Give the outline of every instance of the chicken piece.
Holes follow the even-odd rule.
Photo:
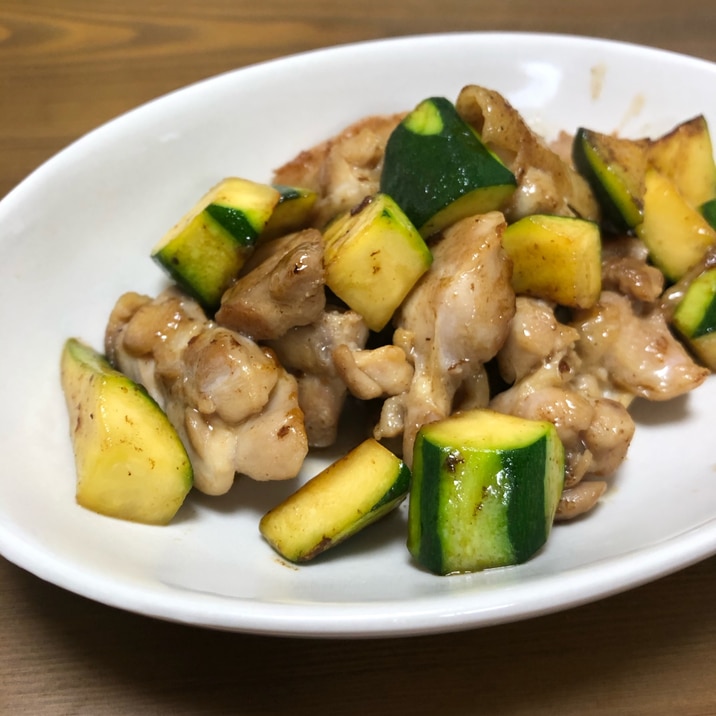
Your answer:
[[[184,368],[181,390],[187,403],[195,407],[204,415],[216,414],[218,418],[228,423],[238,423],[261,411],[268,402],[271,394],[279,379],[275,358],[247,337],[221,327],[208,325],[200,333],[189,341],[182,357]]]
[[[572,347],[579,337],[579,333],[575,328],[559,322],[556,318],[552,306],[543,300],[519,295],[516,299],[516,310],[505,342],[498,354],[497,361],[500,373],[504,380],[510,384],[520,380],[544,363],[550,361],[554,355],[564,354],[565,350]]]
[[[382,405],[379,419],[373,430],[373,437],[379,441],[386,439],[399,438],[403,433],[405,428],[406,412],[406,400],[408,393],[404,392],[397,395],[388,397]]]
[[[236,440],[235,462],[238,472],[251,476],[254,480],[275,480],[280,475],[289,478],[296,475],[307,452],[308,443],[303,414],[298,402],[298,386],[294,377],[282,369],[275,387],[270,395],[268,402],[261,411],[236,426],[235,432]]]
[[[560,130],[555,138],[548,144],[549,148],[557,154],[562,160],[564,162],[571,165],[572,150],[574,139],[573,135],[563,130]]]
[[[261,410],[236,423],[228,423],[214,414],[205,414],[181,400],[170,400],[167,411],[171,421],[176,421],[180,435],[184,438],[195,474],[195,486],[207,495],[224,495],[234,482],[235,474],[242,474],[258,481],[289,479],[296,476],[307,453],[307,442],[302,413],[298,405],[296,380],[285,371],[279,370],[275,386]]]
[[[613,473],[625,459],[634,434],[635,425],[625,406],[621,402],[601,397],[595,398],[579,390],[573,382],[563,380],[558,367],[551,363],[544,366],[519,382],[512,388],[497,395],[489,406],[498,411],[533,420],[547,420],[554,424],[565,449],[565,489],[578,485],[586,475],[606,476]]]
[[[463,384],[481,374],[484,363],[494,357],[506,338],[515,309],[515,296],[510,283],[511,264],[501,245],[501,236],[505,226],[504,216],[497,212],[461,220],[446,230],[436,245],[432,247],[434,260],[430,268],[421,278],[396,313],[394,343],[401,346],[412,361],[415,371],[404,401],[403,459],[410,463],[415,436],[422,425],[449,416]],[[382,418],[375,434],[385,434]]]
[[[308,451],[307,438],[298,401],[296,380],[284,370],[269,349],[260,347],[249,338],[209,321],[197,303],[174,288],[153,299],[127,294],[119,299],[110,317],[105,338],[107,353],[116,367],[144,386],[165,411],[184,442],[194,470],[195,487],[206,494],[218,495],[229,491],[237,472],[259,480],[292,478],[297,474]]]
[[[594,407],[592,402],[586,397],[567,386],[559,385],[547,385],[538,390],[518,391],[519,399],[512,402],[510,413],[514,415],[528,419],[542,421],[548,421],[554,424],[561,441],[566,447],[578,444],[591,424],[594,416]],[[504,405],[504,403],[496,400],[492,407]]]
[[[589,470],[591,475],[608,476],[615,472],[625,459],[635,431],[635,424],[626,407],[620,402],[604,398],[600,398],[593,401],[594,412],[589,426],[582,436],[585,447],[591,454],[591,462]]]
[[[605,398],[594,381],[586,379],[581,361],[575,350],[579,334],[574,328],[558,323],[550,306],[536,299],[518,298],[516,315],[512,322],[510,334],[498,356],[498,364],[505,377],[516,377],[513,386],[494,397],[490,405],[493,409],[529,419],[550,421],[554,424],[565,449],[565,488],[576,486],[588,474],[611,474],[625,457],[634,432],[634,424],[624,404]]]
[[[340,346],[346,346],[353,352],[365,347],[369,332],[363,318],[355,312],[328,306],[316,323],[291,329],[279,339],[266,342],[276,353],[281,364],[296,376],[298,384],[298,400],[303,412],[309,444],[313,447],[326,447],[334,443],[337,435],[338,422],[347,396],[346,384],[337,372],[333,357],[334,351]]]
[[[597,504],[607,488],[607,483],[603,481],[591,480],[586,480],[581,482],[577,485],[564,490],[558,503],[554,520],[561,521],[572,519],[584,514],[594,508]]]
[[[364,199],[378,191],[385,147],[388,137],[404,115],[369,116],[351,125],[336,136],[308,150],[302,152],[295,158],[275,171],[273,181],[279,184],[301,186],[315,190],[319,194],[314,209],[313,226],[320,228],[339,213],[357,207]]]
[[[572,326],[578,333],[578,340],[550,343],[549,315],[537,313],[538,304],[520,301],[511,334],[498,361],[519,378],[512,387],[492,399],[491,405],[494,409],[532,419],[546,419],[554,423],[565,448],[566,468],[565,489],[556,518],[566,519],[585,513],[595,505],[606,488],[606,482],[582,478],[611,475],[625,459],[636,428],[627,408],[634,395],[653,400],[667,400],[694,388],[709,374],[693,362],[681,345],[670,333],[662,312],[656,308],[640,314],[640,302],[633,303],[628,297],[605,290],[594,307],[576,314]],[[530,330],[530,326],[542,326],[542,330]],[[545,357],[533,368],[540,355]]]
[[[462,118],[474,127],[488,148],[495,152],[515,175],[518,184],[517,189],[504,211],[507,218],[511,222],[529,214],[546,213],[574,216],[595,220],[599,218],[598,204],[587,182],[537,135],[504,97],[495,91],[474,85],[468,85],[461,90],[455,106]]]
[[[602,244],[602,288],[623,294],[635,300],[648,303],[655,303],[662,294],[665,280],[661,271],[648,263],[648,251],[643,243],[639,239],[627,237],[621,237],[609,240],[604,240]]]
[[[184,349],[190,340],[201,331],[208,319],[199,304],[176,289],[169,289],[154,299],[131,292],[121,296],[111,312],[105,332],[105,352],[112,365],[119,365],[121,355],[128,354],[146,359],[134,367],[142,374],[136,374],[134,379],[141,383],[153,396],[162,395],[170,383],[180,378],[183,370],[181,358]]]
[[[111,363],[116,364],[118,348],[125,339],[126,332],[130,319],[136,319],[135,328],[138,336],[134,339],[140,343],[134,350],[139,354],[151,351],[152,336],[151,327],[143,339],[138,328],[140,324],[139,314],[141,309],[152,304],[152,299],[148,296],[134,292],[125,292],[117,301],[110,314],[105,331],[104,343],[106,356]],[[141,343],[146,343],[146,348],[142,347]],[[205,318],[202,311],[201,316]]]
[[[464,410],[481,409],[487,407],[490,399],[491,389],[489,377],[484,365],[475,363],[473,371],[467,374],[454,397],[453,404],[453,411]]]
[[[565,486],[577,485],[590,470],[593,458],[583,441],[583,435],[589,428],[594,415],[594,407],[590,399],[569,385],[569,373],[565,374],[562,367],[567,359],[558,354],[509,388],[496,395],[488,405],[496,411],[534,420],[548,420],[554,424],[565,450]]]
[[[292,327],[306,325],[318,320],[325,306],[325,284],[323,260],[323,241],[320,231],[309,229],[281,238],[267,242],[255,252],[260,259],[225,292],[214,320],[221,325],[250,336],[255,340],[276,339]]]
[[[341,344],[333,352],[333,359],[336,370],[352,395],[362,400],[367,400],[400,394],[408,390],[413,376],[413,367],[400,347],[393,345],[387,345],[371,350],[351,350],[347,345]]]
[[[573,324],[581,334],[576,348],[583,362],[582,371],[596,375],[606,389],[613,385],[636,396],[657,401],[669,400],[695,388],[705,380],[710,371],[695,363],[678,340],[672,335],[661,310],[654,308],[643,314],[639,313],[628,298],[612,291],[603,291],[595,307],[577,313]]]

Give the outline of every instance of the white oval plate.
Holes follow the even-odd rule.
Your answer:
[[[598,40],[526,34],[461,34],[380,41],[317,51],[228,73],[154,101],[92,132],[43,165],[0,203],[0,320],[4,410],[0,417],[0,549],[6,558],[46,580],[103,603],[155,617],[228,630],[290,635],[355,636],[412,634],[456,630],[539,615],[600,598],[672,572],[716,552],[716,480],[712,438],[716,385],[713,380],[690,396],[667,405],[636,405],[637,433],[627,461],[601,505],[593,514],[575,524],[557,525],[545,550],[524,566],[448,578],[432,576],[412,565],[404,545],[405,509],[307,566],[289,567],[260,539],[258,518],[295,485],[238,483],[223,499],[192,495],[172,525],[161,529],[100,517],[74,504],[74,466],[57,368],[64,338],[76,334],[101,349],[104,324],[115,299],[126,289],[156,294],[165,280],[147,255],[157,239],[211,185],[228,174],[268,181],[272,168],[363,115],[409,109],[429,95],[455,97],[463,84],[479,83],[502,91],[538,130],[549,136],[581,125],[638,136],[658,132],[703,111],[716,127],[716,65],[656,50]],[[316,471],[321,461],[307,463],[305,475]]]

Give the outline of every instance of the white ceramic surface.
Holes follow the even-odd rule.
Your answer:
[[[0,203],[0,369],[4,410],[0,415],[0,551],[8,559],[51,582],[100,602],[165,619],[231,630],[278,634],[337,636],[397,635],[447,631],[520,619],[584,603],[664,575],[716,553],[716,458],[711,440],[716,386],[713,380],[687,398],[665,405],[636,405],[637,432],[630,455],[600,507],[585,520],[556,527],[546,549],[524,566],[441,579],[413,567],[404,546],[405,509],[308,566],[287,567],[258,536],[258,518],[290,488],[242,481],[223,499],[192,495],[171,527],[139,526],[101,517],[75,506],[73,461],[57,371],[63,339],[74,334],[101,348],[104,323],[116,298],[126,289],[155,293],[165,280],[147,255],[157,239],[213,182],[232,174],[267,181],[272,168],[363,115],[409,109],[428,95],[455,97],[463,84],[478,83],[500,90],[547,136],[582,125],[634,135],[653,134],[701,112],[716,126],[716,65],[641,47],[570,37],[510,34],[459,34],[398,39],[323,50],[228,73],[154,101],[90,133],[41,167]],[[315,472],[321,462],[309,461],[304,474]]]

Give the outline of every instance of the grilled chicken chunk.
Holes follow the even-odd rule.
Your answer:
[[[251,258],[250,270],[240,277],[223,295],[220,307],[215,316],[217,323],[250,336],[256,340],[277,339],[291,328],[312,323],[319,318],[325,306],[325,284],[323,260],[323,241],[320,231],[309,229],[285,237],[266,242],[258,248]]]
[[[304,414],[309,444],[314,447],[327,447],[335,442],[339,420],[347,395],[347,386],[337,371],[333,358],[334,350],[342,345],[353,351],[364,348],[369,332],[363,318],[354,311],[328,306],[317,321],[309,325],[292,328],[280,338],[266,343],[275,351],[281,364],[295,376],[298,384],[299,403]]]
[[[309,448],[295,379],[280,364],[273,353],[246,336],[219,326],[207,318],[197,303],[176,289],[169,289],[154,299],[136,294],[126,294],[119,299],[109,319],[105,339],[107,355],[117,368],[144,386],[165,411],[182,438],[194,468],[195,486],[204,493],[218,495],[229,491],[237,472],[258,480],[292,479],[299,471]]]
[[[446,230],[436,245],[432,247],[434,259],[430,268],[419,281],[396,313],[394,343],[402,348],[414,366],[414,373],[407,391],[387,401],[375,434],[380,437],[395,435],[402,416],[403,442],[403,459],[411,464],[414,439],[421,425],[450,416],[462,388],[480,381],[484,373],[484,363],[494,357],[506,338],[515,308],[515,296],[510,283],[511,264],[501,245],[501,234],[505,224],[502,214],[495,212],[465,219]]]

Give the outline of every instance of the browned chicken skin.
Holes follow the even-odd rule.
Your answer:
[[[364,198],[378,192],[384,152],[388,137],[404,115],[369,116],[351,125],[336,136],[302,153],[274,172],[274,183],[307,187],[318,193],[313,222],[314,226],[321,228],[339,213],[351,209],[360,204]]]
[[[219,324],[248,335],[257,340],[277,339],[294,326],[306,325],[319,319],[325,306],[325,283],[323,261],[323,241],[321,233],[314,229],[309,229],[285,237],[265,242],[252,258],[252,270],[245,273],[225,292],[215,318]]]
[[[143,385],[164,409],[182,438],[191,460],[197,489],[208,494],[223,494],[229,490],[237,473],[261,480],[293,478],[300,469],[308,449],[302,411],[299,407],[296,381],[280,364],[273,353],[247,337],[209,321],[196,302],[173,288],[152,299],[134,294],[125,294],[118,301],[108,323],[105,340],[108,357],[120,370]]]
[[[512,221],[532,213],[547,213],[574,216],[595,220],[599,217],[598,205],[587,183],[558,153],[554,151],[529,127],[516,109],[497,91],[474,85],[467,85],[460,93],[456,102],[456,108],[461,117],[475,128],[486,145],[500,157],[517,178],[518,187],[508,205],[504,210],[508,220]]]

